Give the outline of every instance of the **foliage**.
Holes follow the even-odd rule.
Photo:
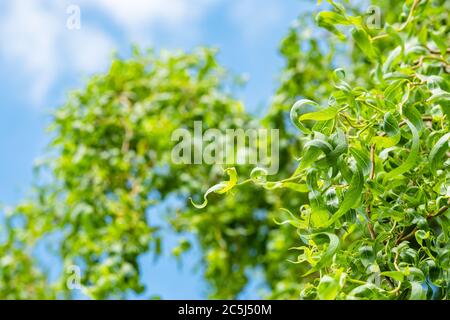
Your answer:
[[[8,214],[4,239],[0,238],[0,298],[72,298],[74,293],[66,285],[71,275],[65,271],[72,265],[81,266],[83,293],[93,298],[127,297],[130,292],[143,292],[138,259],[147,250],[159,254],[164,238],[154,215],[159,203],[172,196],[185,204],[180,208],[162,213],[178,233],[194,233],[201,248],[205,277],[211,285],[211,298],[235,298],[248,283],[248,272],[257,269],[262,270],[271,298],[336,299],[448,299],[450,295],[449,201],[450,197],[449,122],[450,111],[448,2],[415,0],[403,2],[373,1],[383,12],[383,27],[371,28],[364,7],[337,3],[321,4],[330,10],[317,13],[314,20],[322,29],[313,26],[310,15],[302,15],[282,42],[280,51],[286,62],[272,105],[262,121],[254,120],[233,97],[227,73],[217,64],[214,50],[202,49],[192,53],[136,53],[130,60],[114,59],[108,74],[94,76],[82,91],[74,92],[54,116],[51,153],[41,167],[42,182],[37,185],[35,195]],[[226,169],[227,179],[219,165],[178,165],[171,162],[172,132],[180,127],[192,130],[195,120],[202,120],[204,129],[255,128],[260,126],[280,129],[280,170],[277,176],[267,176],[264,168],[239,167]],[[56,281],[52,282],[34,253],[37,247],[50,239],[54,242],[63,267]],[[198,193],[209,188],[208,202],[203,209],[196,209],[187,198],[194,194],[194,203],[202,203]],[[178,257],[192,245],[185,238],[173,252]],[[234,181],[239,177],[250,177],[242,182]]]

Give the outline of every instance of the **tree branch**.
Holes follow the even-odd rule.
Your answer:
[[[397,245],[403,241],[409,240],[410,239],[414,237],[416,232],[417,232],[418,228],[416,225],[413,230],[409,233],[407,235],[403,236],[403,232],[401,233],[396,242],[396,246]],[[448,206],[443,206],[443,207],[439,209],[436,213],[432,214],[429,214],[426,219],[429,220],[430,220],[441,215],[446,212],[449,208]]]

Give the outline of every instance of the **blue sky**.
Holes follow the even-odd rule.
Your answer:
[[[220,49],[219,62],[234,73],[248,75],[249,83],[238,93],[244,101],[248,110],[257,114],[263,113],[276,86],[276,77],[283,64],[277,53],[278,44],[290,25],[300,12],[314,5],[304,0],[89,0],[1,0],[0,8],[0,204],[12,205],[29,193],[32,179],[32,167],[35,160],[44,154],[48,138],[45,131],[52,111],[63,103],[69,90],[81,87],[89,75],[106,70],[113,50],[125,57],[129,54],[131,43],[137,43],[143,48],[147,47],[189,50],[198,46],[212,46]],[[146,294],[158,294],[165,298],[205,298],[206,285],[202,280],[200,270],[195,271],[195,263],[186,264],[181,267],[168,254],[171,245],[175,245],[176,237],[171,234],[165,254],[154,264],[152,256],[146,255],[141,260],[144,281],[150,288]],[[69,16],[66,11],[70,5],[78,5],[81,11],[81,29],[69,30],[65,25]],[[257,279],[243,297],[255,297]],[[188,260],[195,261],[198,253],[194,250]]]

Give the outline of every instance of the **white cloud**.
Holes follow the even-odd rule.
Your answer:
[[[195,12],[195,10],[188,10],[188,1],[182,0],[130,0],[126,1],[120,0],[99,0],[95,2],[89,1],[92,4],[100,7],[110,14],[121,24],[126,28],[130,30],[137,29],[143,26],[159,22],[170,25],[175,25],[190,15],[189,12]]]
[[[71,70],[76,71],[83,74],[87,74],[105,69],[108,66],[109,58],[115,48],[115,43],[110,37],[100,30],[85,25],[80,31],[67,31],[65,34],[64,60],[71,62]]]
[[[66,6],[61,2],[57,4],[53,1],[43,0],[36,1],[22,0],[16,0],[8,2],[0,18],[0,55],[2,62],[12,66],[17,71],[16,76],[21,79],[25,79],[23,84],[24,92],[28,93],[30,99],[33,105],[39,106],[44,102],[53,86],[64,72],[79,72],[84,74],[98,71],[105,64],[114,45],[110,37],[102,31],[87,25],[80,30],[69,31],[66,27]]]
[[[231,6],[229,12],[231,20],[238,26],[245,40],[249,42],[257,41],[264,38],[266,32],[270,32],[272,27],[277,25],[284,18],[285,14],[283,4],[278,0],[240,0],[232,3],[235,5]]]
[[[0,40],[2,44],[0,47],[0,54],[7,59],[8,62],[13,64],[26,71],[30,80],[36,84],[31,89],[30,94],[35,101],[41,100],[55,77],[55,68],[54,64],[57,59],[56,54],[55,39],[57,36],[57,25],[51,14],[39,5],[37,1],[18,0],[9,2],[9,6],[0,21]]]
[[[95,7],[108,14],[132,37],[138,37],[144,33],[147,35],[158,31],[158,29],[167,29],[178,32],[184,32],[180,27],[196,28],[199,21],[204,15],[218,0],[115,0],[98,0],[96,1],[86,0],[81,1],[82,7]]]
[[[148,42],[154,35],[165,36],[177,43],[187,38],[191,40],[200,34],[200,20],[213,5],[222,0],[64,0],[60,1],[48,0],[11,0],[4,4],[0,14],[0,59],[17,70],[17,77],[22,79],[22,73],[27,81],[23,85],[34,105],[41,105],[58,79],[65,74],[87,74],[102,70],[105,66],[115,45],[114,36],[99,28],[95,20],[95,26],[85,19],[85,14],[100,11],[115,22],[126,34],[128,41]],[[73,3],[81,7],[81,30],[66,29],[67,7]]]

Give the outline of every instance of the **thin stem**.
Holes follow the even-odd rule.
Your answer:
[[[369,178],[371,179],[369,180],[373,180],[375,176],[375,144],[372,144],[371,146],[370,153],[371,169]]]
[[[389,36],[389,34],[380,34],[382,35],[378,35],[376,36],[371,38],[372,41],[374,41],[385,38]]]
[[[441,54],[441,51],[439,50],[435,50],[431,48],[428,46],[426,46],[427,49],[430,53],[435,54]],[[447,48],[446,53],[450,53],[450,48]]]
[[[405,29],[408,24],[412,21],[414,12],[416,8],[420,1],[421,0],[415,0],[412,7],[410,11],[407,19],[403,25],[400,28],[396,29],[394,30],[398,32],[399,32]],[[371,41],[375,41],[389,36],[389,34],[382,34],[371,38]]]
[[[439,57],[433,56],[422,56],[414,66],[412,66],[412,69],[417,69],[422,66],[424,61],[427,60],[433,60],[438,61],[444,64],[446,66],[444,67],[450,66],[450,64],[445,60]]]
[[[359,284],[364,285],[368,283],[365,282],[360,280],[349,278],[347,278],[347,281],[357,284]]]
[[[376,233],[375,233],[373,225],[371,221],[371,205],[369,202],[366,208],[366,212],[368,219],[368,230],[372,240],[376,240]],[[373,180],[375,176],[375,145],[373,144],[372,143],[370,153],[371,165],[371,169],[369,177],[370,180]],[[370,194],[370,189],[369,192]]]
[[[410,11],[407,19],[405,23],[398,29],[395,30],[398,32],[399,32],[405,29],[408,24],[412,21],[414,13],[415,10],[420,1],[421,0],[415,0],[412,7]]]
[[[448,206],[444,206],[438,210],[435,214],[432,214],[427,216],[427,220],[430,220],[431,219],[439,216],[446,212],[449,208]]]
[[[396,242],[396,245],[404,241],[406,241],[414,237],[416,232],[417,232],[418,228],[416,225],[411,232],[404,236],[403,237],[404,232],[401,233]],[[449,208],[448,206],[442,206],[437,212],[433,214],[429,214],[426,219],[429,220],[430,220],[441,215],[446,212]]]

